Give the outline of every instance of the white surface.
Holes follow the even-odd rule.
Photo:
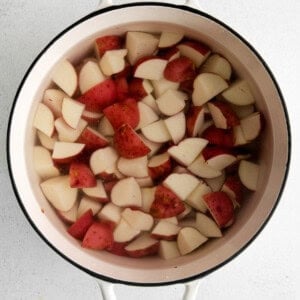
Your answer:
[[[295,0],[279,1],[266,0],[240,1],[229,0],[209,1],[200,0],[200,5],[204,11],[218,18],[236,30],[252,44],[263,57],[273,72],[280,86],[288,108],[293,132],[293,154],[288,182],[281,200],[271,220],[256,240],[241,254],[227,265],[201,280],[198,299],[300,299],[300,236],[299,232],[300,220],[298,216],[300,209],[300,202],[297,190],[300,162],[296,156],[300,150],[300,137],[295,128],[299,129],[300,103],[299,95],[300,45],[298,40],[300,35],[299,17],[300,11],[300,2]],[[31,227],[18,206],[9,181],[5,153],[5,140],[8,115],[16,90],[27,69],[35,57],[51,39],[68,25],[92,11],[98,4],[98,0],[88,1],[73,0],[51,1],[0,0],[0,64],[1,68],[0,79],[0,109],[1,113],[0,126],[2,145],[0,151],[0,183],[1,187],[0,206],[0,237],[1,241],[0,260],[0,299],[102,299],[97,284],[93,278],[74,267],[59,256],[44,243]],[[183,289],[181,285],[164,287],[144,288],[116,286],[117,299],[167,299],[178,300],[182,298]]]

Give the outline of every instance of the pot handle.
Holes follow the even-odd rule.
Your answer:
[[[117,300],[114,290],[114,284],[96,279],[96,280],[98,284],[99,285],[103,300]],[[195,280],[185,284],[185,289],[183,297],[183,300],[196,300],[200,280]]]
[[[97,279],[96,280],[97,282],[101,292],[103,300],[117,300],[114,290],[114,284],[112,283],[107,282]]]
[[[134,1],[128,0],[121,1],[111,0],[99,0],[98,9],[102,9],[103,8],[112,6],[116,4],[116,2],[121,2],[128,3],[133,2],[131,3],[140,2],[145,2],[145,0],[132,0]],[[183,5],[198,9],[200,8],[199,4],[199,0],[178,0],[180,1],[175,1],[177,5]],[[173,4],[174,4],[174,0],[168,0],[165,2],[169,2]],[[152,2],[162,2],[164,1],[156,0],[152,0]]]
[[[185,291],[183,296],[183,300],[196,300],[197,298],[197,294],[199,286],[200,279],[189,282],[185,284]]]

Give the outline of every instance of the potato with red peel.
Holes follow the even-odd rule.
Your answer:
[[[90,227],[93,223],[93,214],[91,209],[85,213],[73,224],[69,227],[67,231],[71,235],[75,238],[81,240],[83,239],[86,233]]]
[[[200,42],[193,40],[189,40],[183,42],[176,46],[179,49],[182,56],[185,56],[191,59],[198,68],[206,59],[210,54],[211,52],[210,48],[204,44]]]
[[[169,61],[164,70],[164,76],[167,80],[175,82],[181,82],[196,78],[195,77],[195,67],[193,61],[187,57],[181,56],[181,57],[173,59],[174,60]]]
[[[204,122],[204,110],[202,106],[190,106],[186,114],[186,122],[187,134],[189,137],[193,137],[197,136],[200,129],[203,126]]]
[[[230,148],[234,146],[234,135],[232,130],[230,129],[224,129],[218,128],[214,125],[210,125],[201,135],[201,137],[209,141],[209,144],[220,146],[222,146]]]
[[[119,78],[115,78],[116,90],[116,98],[118,102],[121,102],[128,98],[129,98],[130,93],[129,89],[129,85],[127,80],[126,77],[117,77]]]
[[[96,186],[97,182],[95,177],[89,166],[84,163],[77,162],[73,162],[70,166],[69,172],[70,182],[70,186],[73,188],[87,188]]]
[[[113,230],[115,226],[115,224],[111,222],[107,221],[104,221],[100,222],[94,222],[89,228],[84,236],[82,243],[82,247],[91,249],[96,250],[101,250],[109,248],[113,245]]]
[[[171,173],[172,169],[172,163],[169,154],[166,152],[161,154],[154,156],[149,160],[148,165],[148,170],[150,177],[154,180],[158,180],[163,179]]]
[[[227,177],[221,189],[221,191],[225,192],[231,199],[233,201],[234,207],[240,206],[242,201],[243,189],[242,183],[237,175],[232,175]]]
[[[138,125],[139,121],[139,111],[138,109],[136,100],[132,98],[129,98],[119,103],[116,103],[110,106],[106,107],[103,111],[104,114],[109,121],[112,126],[113,126],[114,130],[116,130],[120,127],[125,124],[127,124],[134,128]]]
[[[169,189],[159,184],[156,188],[155,193],[155,197],[150,208],[150,214],[155,218],[167,218],[171,217],[176,216],[183,212],[185,208],[183,202]]]
[[[216,238],[226,234],[223,230],[235,221],[235,211],[243,201],[243,189],[254,191],[258,188],[260,167],[254,159],[259,156],[256,140],[263,127],[263,115],[256,110],[254,95],[246,79],[238,78],[239,72],[231,69],[231,63],[218,54],[211,54],[211,49],[199,41],[192,40],[178,32],[164,31],[160,34],[135,31],[131,31],[121,35],[106,35],[95,39],[95,56],[86,58],[75,67],[66,59],[55,67],[52,80],[63,90],[51,88],[45,91],[42,101],[38,106],[33,122],[38,136],[34,154],[36,170],[42,181],[40,187],[45,197],[55,209],[58,215],[68,226],[69,234],[82,241],[81,247],[96,250],[104,250],[116,255],[138,258],[157,254],[166,260],[194,252],[210,238]],[[233,81],[229,81],[232,73],[236,75]]]
[[[114,137],[114,145],[120,156],[127,158],[135,158],[147,155],[150,151],[150,149],[148,148],[137,134],[130,125],[126,124],[124,124],[116,130]]]
[[[88,126],[88,127],[85,128],[82,133],[78,140],[79,143],[85,144],[85,149],[92,150],[94,151],[100,148],[103,148],[107,146],[108,144],[108,140],[100,133],[94,129]]]
[[[159,247],[159,242],[156,240],[150,237],[149,233],[144,233],[144,234],[140,236],[130,243],[125,247],[125,250],[129,256],[136,258],[148,256],[157,254]]]
[[[120,49],[122,44],[122,39],[120,36],[116,35],[108,35],[106,36],[102,36],[96,39],[95,42],[95,51],[96,55],[98,58],[102,57],[105,53],[106,51]]]
[[[129,83],[129,92],[130,96],[134,98],[138,101],[142,99],[152,92],[153,88],[149,81],[144,79],[138,78],[133,78]]]
[[[233,204],[231,200],[227,194],[223,192],[212,192],[203,196],[204,201],[207,205],[208,209],[216,222],[220,228],[224,228],[225,227],[233,220],[234,220],[234,209]]]
[[[102,112],[102,110],[106,107],[112,105],[115,101],[116,103],[117,94],[116,85],[115,81],[109,78],[96,85],[90,89],[80,96],[77,100],[85,105],[86,110],[97,112]]]
[[[231,128],[240,124],[240,121],[238,117],[234,111],[230,106],[230,105],[224,102],[220,101],[212,101],[208,103],[208,108],[210,112],[214,122],[215,126],[218,128],[226,129]]]

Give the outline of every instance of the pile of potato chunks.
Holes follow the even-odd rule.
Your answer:
[[[259,171],[257,160],[258,148],[253,154],[253,147],[249,147],[260,135],[262,124],[262,114],[256,110],[254,97],[247,81],[232,75],[233,71],[229,61],[219,53],[213,53],[207,45],[187,37],[183,33],[165,31],[158,33],[131,31],[122,36],[112,35],[101,36],[95,40],[95,56],[86,58],[76,67],[67,59],[61,60],[55,67],[52,73],[53,88],[46,89],[42,100],[38,105],[33,122],[37,132],[38,142],[34,147],[33,162],[41,181],[40,186],[45,196],[68,227],[68,234],[81,241],[82,247],[98,250],[105,250],[115,254],[137,258],[157,254],[166,260],[190,253],[212,238],[222,237],[222,231],[234,222],[236,212],[243,202],[245,193],[257,190]]]

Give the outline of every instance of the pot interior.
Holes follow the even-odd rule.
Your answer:
[[[57,250],[78,266],[96,275],[109,279],[138,284],[162,284],[190,278],[204,273],[215,268],[235,255],[258,233],[275,206],[284,181],[288,159],[288,129],[282,101],[278,89],[263,64],[250,47],[235,34],[210,17],[192,10],[170,5],[134,5],[114,7],[110,10],[92,14],[63,33],[41,55],[29,73],[18,95],[12,119],[10,135],[10,162],[16,188],[25,211],[29,218],[44,238]],[[206,43],[213,51],[221,54],[230,61],[237,76],[248,80],[256,99],[257,109],[262,112],[265,118],[265,126],[260,145],[259,161],[261,165],[259,185],[257,192],[249,193],[237,215],[236,221],[225,233],[223,238],[210,241],[192,254],[168,261],[153,257],[138,259],[120,257],[104,252],[91,251],[81,248],[79,243],[67,234],[65,227],[41,192],[39,185],[40,180],[35,173],[32,163],[33,147],[35,143],[35,131],[32,126],[33,116],[38,103],[42,99],[43,91],[51,85],[50,76],[54,66],[60,59],[67,58],[75,64],[92,52],[94,39],[99,36],[110,34],[122,34],[131,30],[159,33],[163,30],[182,31],[185,35]]]

